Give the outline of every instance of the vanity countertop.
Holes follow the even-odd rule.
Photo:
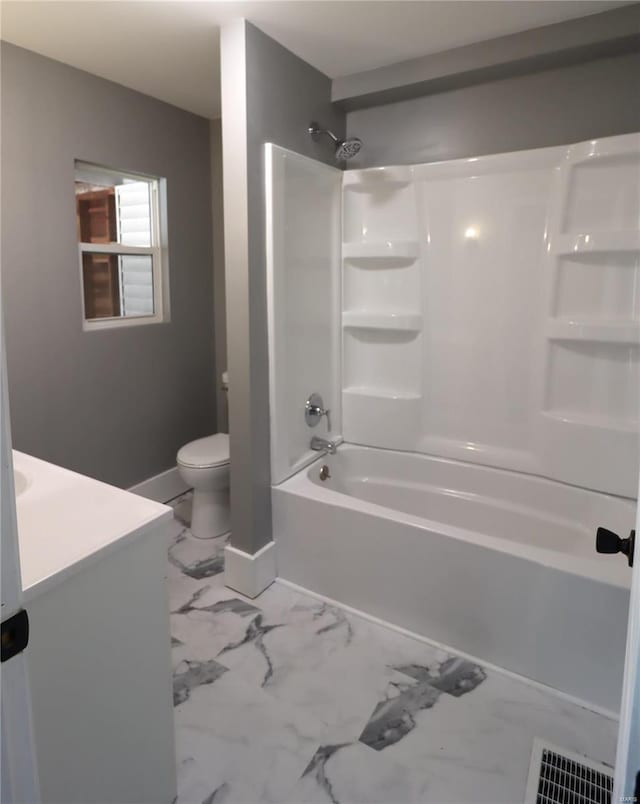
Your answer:
[[[14,450],[13,457],[16,479],[18,532],[22,581],[24,599],[29,600],[64,580],[87,564],[153,529],[162,521],[171,519],[173,513],[169,507]]]

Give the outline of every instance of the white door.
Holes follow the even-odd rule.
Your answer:
[[[20,626],[24,619],[22,612],[22,593],[19,560],[7,388],[6,367],[1,303],[0,306],[0,536],[2,649],[3,659],[0,672],[1,718],[1,772],[0,803],[5,804],[36,804],[40,801],[32,730],[29,685],[24,651],[4,660],[6,655],[12,654],[12,645],[19,644],[22,630]]]
[[[636,546],[632,582],[623,693],[617,751],[613,799],[615,803],[640,801],[640,734],[640,550]],[[640,505],[636,517],[636,533],[640,535]]]

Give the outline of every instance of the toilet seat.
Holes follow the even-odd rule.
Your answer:
[[[177,454],[177,462],[184,466],[194,468],[211,468],[225,465],[230,463],[229,442],[229,435],[220,433],[192,441],[181,448]]]

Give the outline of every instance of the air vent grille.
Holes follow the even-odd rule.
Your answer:
[[[590,760],[539,740],[535,740],[532,754],[526,800],[527,804],[611,804],[613,781],[611,770],[607,765]]]

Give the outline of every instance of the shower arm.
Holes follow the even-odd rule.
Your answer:
[[[340,161],[351,159],[354,156],[359,152],[362,146],[362,142],[359,138],[354,137],[343,139],[335,135],[331,130],[322,128],[316,121],[311,121],[308,126],[307,131],[314,142],[318,142],[321,136],[325,135],[330,138],[335,150],[335,158]]]
[[[337,145],[341,141],[338,137],[329,130],[320,128],[318,124],[312,123],[308,128],[308,132],[311,136],[314,141],[318,139],[321,135],[326,135],[330,137],[333,142]]]

